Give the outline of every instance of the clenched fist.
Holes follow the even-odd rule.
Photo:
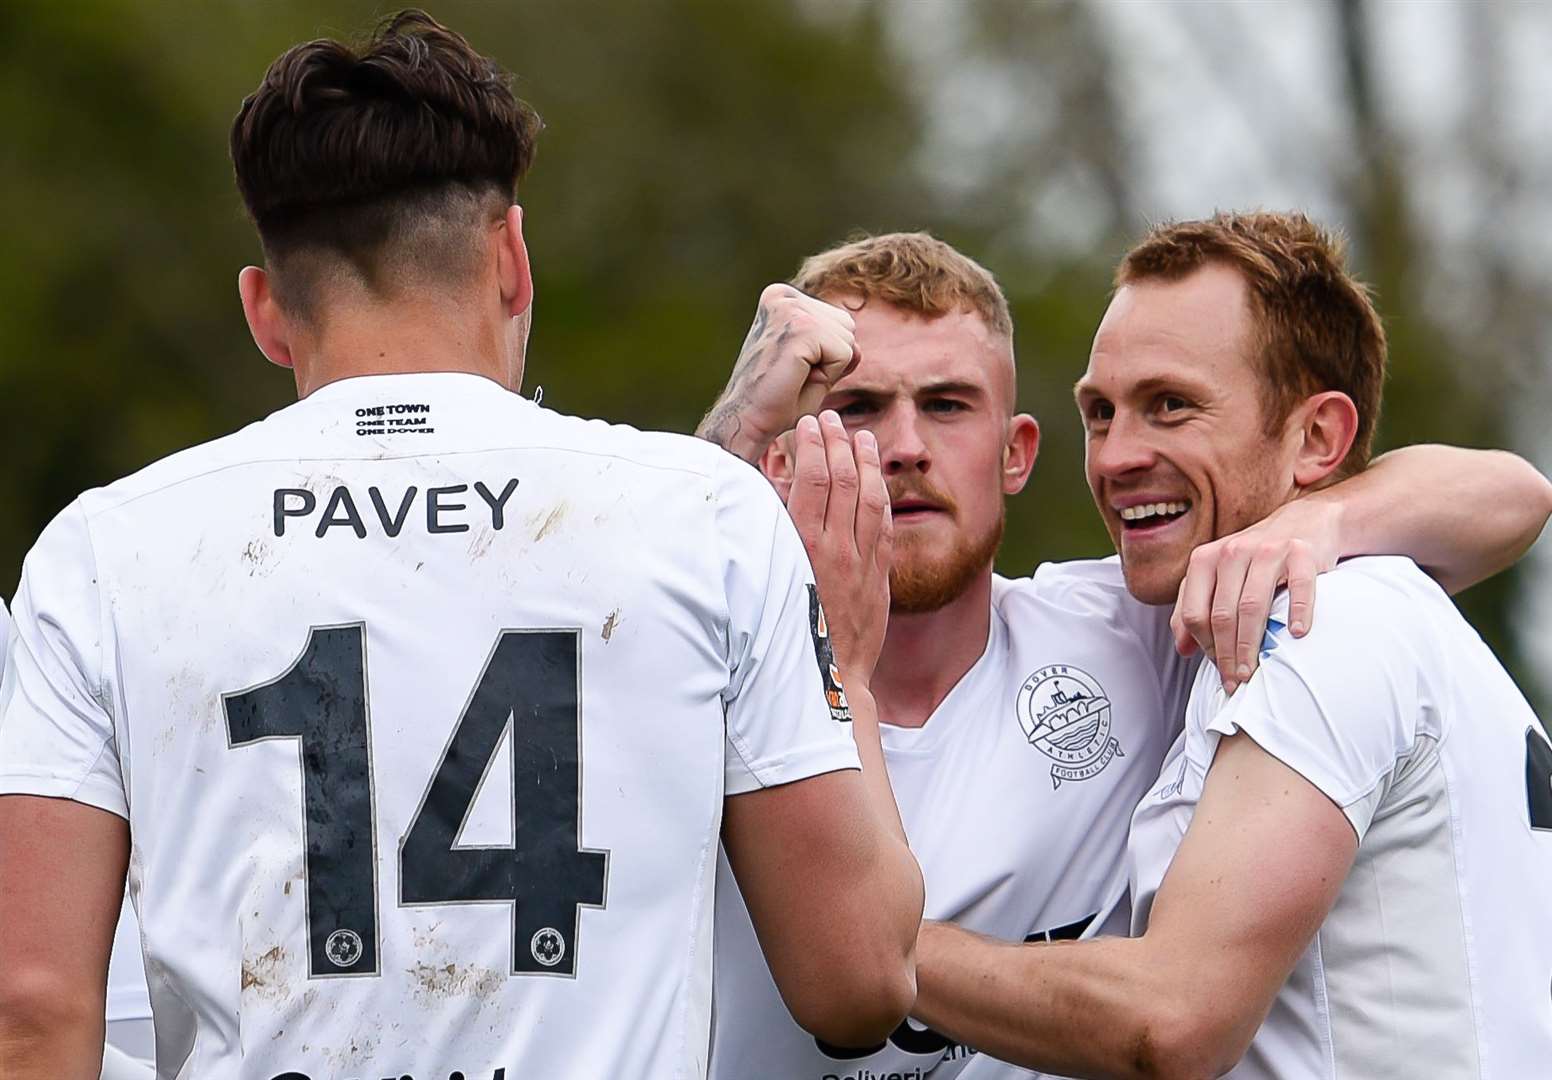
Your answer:
[[[855,367],[862,357],[854,338],[855,325],[850,312],[782,284],[771,284],[762,292],[756,315],[726,387],[698,427],[697,434],[754,464],[776,437],[793,428],[800,416],[815,413],[832,385]]]

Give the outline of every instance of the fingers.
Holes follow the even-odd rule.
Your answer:
[[[843,538],[855,545],[856,516],[858,511],[859,476],[851,439],[836,412],[826,409],[819,417],[828,468],[830,487],[824,518],[824,530],[839,540]]]
[[[1213,638],[1210,618],[1217,573],[1217,543],[1210,543],[1194,549],[1188,564],[1188,570],[1179,590],[1175,612],[1171,619],[1177,646],[1182,655],[1189,656],[1199,647],[1207,655],[1212,655]]]
[[[1192,578],[1188,574],[1177,593],[1177,602],[1171,614],[1170,623],[1171,632],[1176,650],[1182,657],[1189,657],[1195,654],[1199,647],[1191,631],[1186,625],[1184,614],[1185,595]]]
[[[890,529],[892,542],[892,523],[889,519],[890,504],[881,469],[879,452],[876,439],[871,432],[865,430],[857,433],[853,440],[859,487],[855,531],[858,552],[865,558],[875,557],[886,527]]]
[[[819,541],[823,531],[830,486],[824,443],[818,420],[812,416],[800,417],[793,435],[793,474],[787,502],[789,512],[800,536],[811,555]]]
[[[1242,545],[1229,543],[1221,549],[1209,621],[1212,634],[1212,657],[1228,692],[1232,693],[1240,680],[1236,675],[1237,664],[1235,655],[1238,627],[1238,605],[1243,593],[1250,560]]]
[[[1257,666],[1275,592],[1287,574],[1284,550],[1280,545],[1267,545],[1257,550],[1252,557],[1241,596],[1237,604],[1238,622],[1235,643],[1234,679],[1238,684],[1248,679]]]
[[[1319,566],[1311,546],[1301,541],[1295,541],[1290,548],[1287,559],[1287,582],[1289,594],[1289,623],[1292,634],[1296,637],[1302,637],[1313,625],[1315,582]]]

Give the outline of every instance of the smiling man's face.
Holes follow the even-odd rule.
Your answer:
[[[850,432],[867,429],[875,434],[892,502],[895,540],[891,587],[893,611],[907,613],[934,611],[963,594],[978,577],[989,574],[1003,530],[1005,496],[1022,490],[1035,456],[1039,432],[1031,416],[1013,416],[1014,374],[1010,342],[969,310],[928,318],[884,302],[824,297],[852,309],[862,359],[856,369],[836,383],[823,408],[837,410]]]
[[[1291,442],[1266,435],[1254,319],[1245,282],[1236,269],[1210,263],[1178,280],[1144,280],[1118,289],[1096,334],[1087,371],[1075,389],[1086,432],[1086,470],[1089,487],[1120,555],[1129,591],[1145,603],[1174,603],[1193,548],[1257,522],[1293,495]]]

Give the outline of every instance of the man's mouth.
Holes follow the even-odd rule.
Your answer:
[[[1117,512],[1122,521],[1123,529],[1127,534],[1149,533],[1160,530],[1182,517],[1191,507],[1190,501],[1156,501],[1119,508]]]
[[[892,503],[891,512],[893,520],[897,522],[923,519],[932,514],[943,512],[943,507],[936,503],[920,498],[903,498]]]

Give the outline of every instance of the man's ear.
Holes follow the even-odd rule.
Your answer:
[[[1355,405],[1347,395],[1338,391],[1327,391],[1312,396],[1293,413],[1298,423],[1298,447],[1294,462],[1294,480],[1297,486],[1306,489],[1317,486],[1331,476],[1341,465],[1347,456],[1357,432],[1358,416]]]
[[[497,225],[497,269],[502,302],[510,315],[516,317],[528,311],[533,299],[533,288],[528,254],[522,232],[523,212],[519,205],[508,206],[504,219]]]
[[[757,463],[759,468],[776,490],[783,503],[787,502],[791,490],[794,455],[793,448],[793,432],[789,431],[771,442]]]
[[[246,320],[254,341],[263,355],[274,364],[288,369],[294,367],[290,343],[292,332],[288,321],[275,300],[267,272],[262,268],[249,265],[240,272],[238,282],[240,298]]]
[[[1002,491],[1008,495],[1018,494],[1026,484],[1038,454],[1040,431],[1037,421],[1029,414],[1017,414],[1011,419],[1003,452],[1002,473]]]

